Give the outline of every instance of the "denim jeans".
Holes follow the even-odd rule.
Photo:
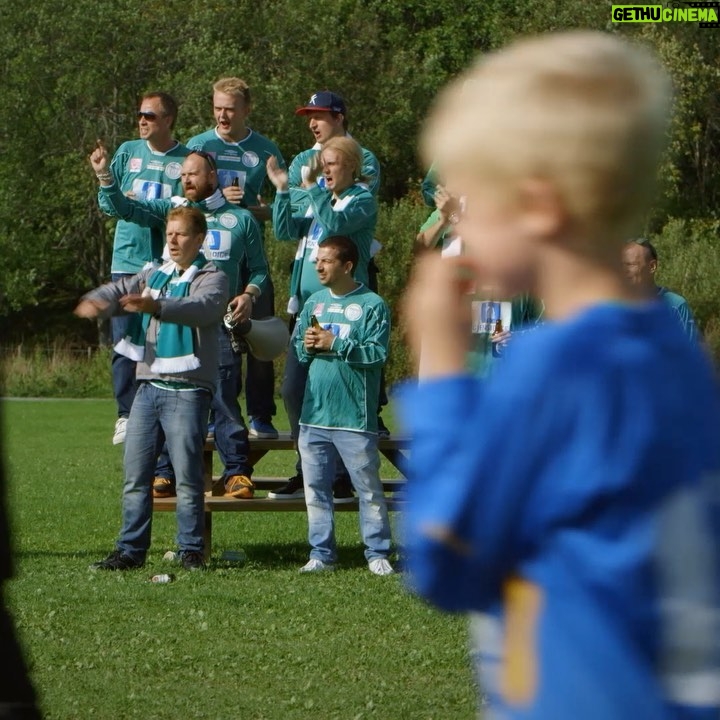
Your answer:
[[[215,442],[218,453],[225,469],[223,479],[236,475],[252,476],[252,467],[248,462],[249,448],[248,433],[237,398],[240,381],[240,358],[233,352],[228,332],[223,328],[219,329],[219,369],[218,382],[211,406],[214,415],[215,433]]]
[[[248,460],[249,450],[248,433],[237,398],[237,390],[240,380],[240,358],[233,352],[228,333],[221,327],[219,333],[219,359],[218,380],[211,404],[211,411],[214,421],[215,444],[220,458],[224,466],[223,480],[234,475],[244,475],[251,477],[253,469]],[[157,461],[155,476],[173,479],[175,474],[166,446],[163,446]]]
[[[123,355],[113,352],[111,363],[113,390],[117,405],[118,417],[128,417],[130,412],[137,388],[136,377],[136,363]],[[120,341],[126,334],[131,315],[114,316],[110,319],[111,327],[111,334],[113,345]],[[125,277],[131,277],[133,274],[113,273],[110,278],[115,281]]]
[[[250,352],[246,356],[246,373],[245,392],[247,416],[269,421],[276,414],[277,408],[274,400],[275,382],[274,365],[272,361],[261,361],[255,358]],[[262,294],[253,307],[251,318],[258,319],[274,316],[274,287],[268,277],[268,283]]]
[[[336,462],[339,455],[343,460],[359,498],[359,516],[361,535],[366,548],[365,556],[368,561],[388,557],[391,547],[391,532],[386,503],[379,474],[380,460],[378,450],[378,438],[376,434],[301,425],[299,435],[299,448],[302,461],[304,486],[308,520],[308,539],[311,546],[310,557],[326,563],[334,563],[337,557],[334,527],[333,484]]]
[[[116,547],[137,560],[143,560],[150,546],[152,518],[152,486],[157,456],[165,440],[175,470],[177,493],[177,543],[181,552],[194,551],[203,552],[204,508],[203,452],[211,394],[206,390],[182,391],[162,389],[142,381],[137,391],[127,425],[124,458],[125,477],[122,500],[122,527]]]

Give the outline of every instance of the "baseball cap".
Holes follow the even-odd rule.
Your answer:
[[[317,111],[325,111],[339,113],[347,115],[344,99],[335,93],[326,90],[314,93],[306,105],[297,109],[295,115],[302,115]]]

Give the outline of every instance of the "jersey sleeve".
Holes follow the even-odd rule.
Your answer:
[[[330,350],[349,365],[360,368],[381,367],[387,362],[390,330],[389,313],[384,303],[376,306],[367,308],[367,320],[363,328],[362,337],[335,338]]]
[[[363,161],[362,174],[366,181],[369,189],[373,196],[376,198],[380,187],[381,175],[381,171],[379,162],[374,154],[367,149],[363,149]]]
[[[305,218],[298,218],[294,216],[289,192],[278,192],[273,203],[273,231],[277,240],[296,240],[301,238],[305,229],[307,229],[308,224]]]
[[[165,227],[166,217],[172,206],[171,200],[166,199],[146,200],[142,201],[128,198],[122,193],[117,182],[111,186],[101,186],[98,197],[109,204],[114,214],[129,222],[133,222],[144,227]]]
[[[343,210],[336,211],[331,204],[333,194],[317,186],[313,186],[307,190],[313,210],[314,219],[322,226],[326,237],[333,235],[354,233],[370,227],[374,227],[377,217],[377,204],[374,198],[366,192],[363,192],[352,199]]]
[[[268,265],[263,245],[260,229],[256,220],[248,213],[245,218],[245,229],[244,236],[245,240],[247,268],[249,277],[248,278],[247,284],[255,286],[264,292],[268,283],[269,273]]]

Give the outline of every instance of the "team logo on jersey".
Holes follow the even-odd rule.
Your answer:
[[[350,321],[355,321],[361,318],[363,314],[362,307],[358,304],[353,303],[347,306],[344,311],[344,316]]]
[[[129,165],[129,172],[140,172],[142,169],[142,158],[131,158]]]
[[[259,156],[255,152],[247,151],[243,153],[241,160],[243,164],[248,167],[256,167],[259,163]]]
[[[218,219],[219,223],[224,227],[229,229],[238,226],[238,220],[236,216],[230,213],[223,213]]]
[[[165,168],[165,174],[171,179],[175,180],[181,177],[181,165],[176,162],[170,162]]]

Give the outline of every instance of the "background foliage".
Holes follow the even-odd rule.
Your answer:
[[[61,8],[49,0],[24,4],[0,0],[0,83],[0,336],[5,344],[59,337],[78,345],[98,342],[97,330],[69,315],[78,295],[108,277],[113,223],[95,209],[95,180],[85,160],[97,136],[112,149],[135,134],[136,98],[144,91],[164,88],[182,103],[176,134],[181,141],[211,126],[210,87],[215,78],[232,74],[246,78],[254,92],[253,127],[277,141],[288,161],[310,143],[310,134],[292,111],[317,89],[330,87],[347,97],[352,134],[376,153],[383,167],[382,207],[378,237],[383,241],[381,290],[393,307],[406,280],[415,232],[428,213],[415,190],[424,172],[415,155],[419,126],[438,88],[481,52],[493,50],[519,34],[571,28],[590,28],[624,33],[654,48],[672,75],[678,94],[668,154],[661,170],[662,195],[647,222],[647,231],[661,246],[661,279],[691,300],[711,346],[720,351],[720,305],[712,288],[720,267],[717,245],[720,185],[720,34],[685,22],[611,26],[608,0],[469,0],[461,7],[449,0],[366,0],[272,0],[266,3],[172,0],[114,0],[111,4],[77,0]],[[280,297],[286,291],[289,248],[269,238],[267,247]],[[398,329],[389,376],[396,379],[408,371]],[[279,315],[285,300],[278,298]]]

